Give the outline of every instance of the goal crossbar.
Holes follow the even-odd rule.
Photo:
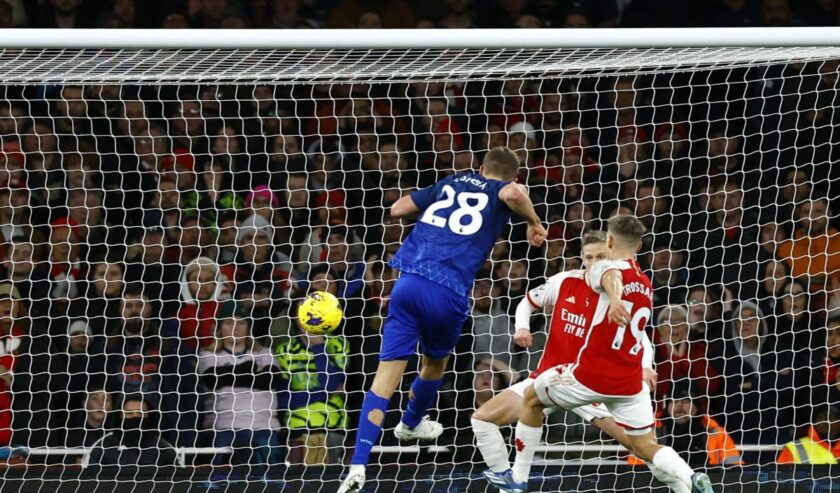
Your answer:
[[[238,49],[246,50],[261,49],[496,49],[559,48],[640,48],[840,46],[840,27],[792,27],[788,28],[651,28],[598,30],[596,35],[589,29],[453,29],[418,31],[414,29],[360,30],[321,29],[317,30],[233,30],[85,29],[62,30],[58,29],[0,29],[0,48],[17,49]]]

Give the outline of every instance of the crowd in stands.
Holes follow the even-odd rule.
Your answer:
[[[402,195],[452,173],[477,171],[484,152],[497,145],[511,146],[523,161],[520,176],[550,230],[547,247],[529,250],[520,223],[497,245],[473,288],[474,304],[438,406],[447,429],[442,444],[470,444],[469,411],[537,366],[545,320],[535,320],[535,350],[519,349],[512,341],[512,312],[526,291],[563,269],[580,268],[580,235],[617,212],[637,214],[650,230],[639,259],[654,285],[653,336],[658,383],[656,391],[662,439],[699,462],[730,464],[762,459],[735,451],[737,444],[785,444],[797,438],[837,443],[840,397],[840,235],[838,227],[838,61],[614,78],[273,86],[5,86],[0,110],[0,444],[33,447],[94,447],[93,463],[173,463],[173,447],[233,446],[234,452],[210,459],[216,464],[331,463],[344,462],[360,403],[376,366],[380,337],[397,272],[387,264],[411,227],[388,217],[388,206]],[[837,24],[838,2],[737,1],[669,2],[380,1],[233,0],[167,1],[0,0],[0,27],[558,27],[714,24],[736,26]],[[296,304],[311,290],[330,291],[342,300],[346,319],[335,334],[314,336],[302,333],[295,320]],[[798,447],[785,447],[780,462],[797,462]],[[385,427],[396,424],[398,413],[388,413]]]
[[[1,0],[0,5],[0,27],[79,28],[228,28],[286,29],[291,28],[500,28],[681,27],[709,26],[732,27],[828,26],[840,24],[840,11],[836,0],[696,0],[686,4],[653,0],[437,0],[428,1],[406,0],[142,0]]]

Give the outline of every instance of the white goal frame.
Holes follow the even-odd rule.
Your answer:
[[[348,50],[386,53],[393,50],[433,50],[454,55],[451,50],[500,49],[539,55],[539,61],[558,50],[573,49],[595,49],[601,62],[611,56],[623,57],[633,53],[640,63],[632,69],[679,66],[679,52],[670,60],[644,60],[642,55],[650,56],[650,50],[677,48],[713,52],[718,48],[758,49],[762,56],[755,56],[755,51],[734,52],[736,56],[726,61],[772,63],[787,60],[792,52],[814,59],[840,58],[840,27],[792,27],[788,28],[650,28],[628,29],[437,29],[344,30],[330,29],[306,30],[216,30],[202,29],[180,30],[142,29],[0,29],[0,49],[7,50],[5,60],[0,56],[0,69],[14,62],[15,50],[48,50],[63,53],[74,50],[110,51],[161,50],[167,51],[198,50],[279,50],[293,53],[299,50],[320,50],[332,56]],[[599,444],[540,445],[538,452],[586,452],[603,453],[624,451],[623,446]],[[248,84],[255,82],[252,78],[228,78],[214,74],[206,79],[199,74],[178,79],[166,78],[157,80],[160,85],[180,81],[187,83]],[[20,451],[32,456],[67,455],[87,457],[90,448],[34,448]],[[229,447],[176,448],[179,465],[185,465],[187,456],[201,454],[226,454],[232,452]],[[23,75],[0,78],[0,86],[27,84],[54,83],[56,73],[48,68],[44,80],[25,79]],[[422,449],[417,446],[389,447],[377,446],[373,453],[390,454],[418,453]],[[441,78],[447,78],[429,67],[416,68],[398,77],[424,77],[434,73]],[[773,451],[781,449],[782,445],[741,445],[741,451]],[[88,78],[67,81],[73,84],[90,82],[103,74],[90,73]],[[281,74],[274,82],[286,84],[294,82],[287,74]],[[452,452],[446,447],[422,447],[440,453]],[[142,83],[155,84],[154,74]],[[259,83],[271,83],[261,77]],[[715,65],[709,57],[707,64]],[[551,72],[551,65],[543,69]]]

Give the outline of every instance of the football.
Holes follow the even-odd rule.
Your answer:
[[[341,306],[339,300],[333,295],[327,292],[321,291],[310,293],[300,304],[297,311],[298,321],[302,329],[309,333],[317,335],[321,335],[329,333],[336,329],[340,323],[343,315]]]

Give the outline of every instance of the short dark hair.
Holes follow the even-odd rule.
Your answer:
[[[132,283],[127,283],[123,291],[123,297],[138,297],[142,298],[144,295],[143,285],[137,281]]]
[[[645,227],[638,218],[632,215],[617,215],[612,217],[608,221],[608,231],[624,243],[628,245],[636,245],[641,241],[646,231]]]
[[[519,172],[520,162],[518,157],[509,147],[499,146],[488,151],[484,157],[482,164],[488,173],[506,180],[513,180]]]
[[[581,247],[585,247],[589,245],[598,243],[602,243],[606,242],[606,235],[603,231],[597,230],[589,230],[584,233],[581,238]]]

